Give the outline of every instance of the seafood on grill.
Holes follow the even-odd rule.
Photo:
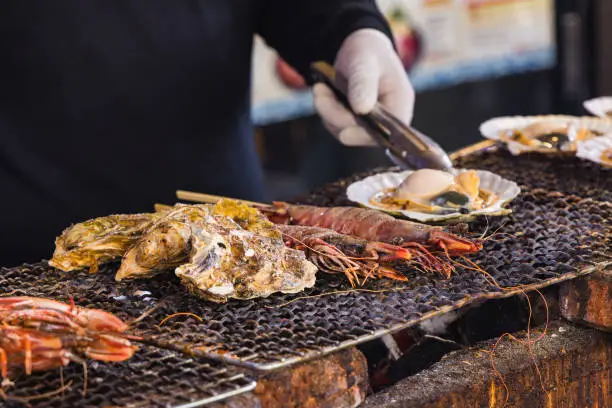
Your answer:
[[[351,184],[347,189],[347,198],[363,206],[396,214],[422,222],[464,221],[479,215],[504,215],[511,212],[504,207],[521,192],[517,184],[488,171],[454,169],[451,173],[427,168],[415,171],[393,172],[380,173]]]
[[[114,278],[118,281],[126,279],[149,278],[155,275],[175,268],[188,261],[190,242],[195,230],[202,227],[205,220],[210,214],[209,206],[195,205],[193,206],[179,206],[167,212],[142,235],[124,255],[120,266]]]
[[[408,279],[393,267],[393,263],[400,260],[425,271],[438,272],[449,278],[453,268],[451,264],[441,261],[424,248],[416,246],[410,247],[402,247],[386,243],[367,240],[342,234],[329,229],[314,226],[284,225],[280,224],[279,227],[288,245],[305,251],[308,259],[315,263],[320,270],[330,273],[345,273],[351,285],[362,284],[369,278],[385,278],[404,281]]]
[[[395,261],[405,262],[419,270],[436,271],[448,277],[453,269],[449,257],[479,251],[481,244],[452,234],[440,228],[399,220],[376,211],[371,211],[354,208],[321,208],[283,205],[255,207],[227,199],[212,205],[178,205],[164,209],[151,219],[129,248],[124,248],[121,265],[115,276],[116,280],[147,278],[172,269],[182,282],[192,293],[215,302],[224,302],[231,298],[242,299],[265,297],[277,292],[296,293],[314,285],[317,266],[328,273],[344,272],[353,285],[370,278],[406,279],[392,267]],[[320,228],[298,228],[286,225],[291,221],[304,227]]]
[[[584,108],[589,112],[594,115],[605,118],[612,118],[612,97],[599,97],[592,99],[588,100],[583,103]]]
[[[124,254],[163,213],[123,215],[112,215],[88,220],[71,226],[64,230],[60,236],[56,238],[56,247],[52,259],[48,262],[51,266],[66,271],[89,268],[91,272],[96,272],[101,264],[115,261],[121,258]]]
[[[505,117],[492,119],[482,124],[480,128],[481,132],[485,137],[505,143],[509,151],[516,155],[527,152],[534,152],[559,155],[575,155],[578,144],[603,135],[612,131],[612,121],[606,118],[588,117],[579,117],[560,115],[551,115],[549,116],[515,117]]]
[[[607,136],[591,140],[588,141],[579,145],[577,153],[577,157],[597,163],[604,167],[612,168],[612,134]]]
[[[31,373],[65,366],[72,362],[83,362],[87,359],[109,362],[116,362],[128,360],[137,349],[124,334],[128,326],[116,316],[101,310],[79,307],[73,304],[67,304],[44,298],[26,297],[0,297],[0,373],[4,379],[18,372]]]
[[[298,205],[292,205],[284,203],[276,203],[271,207],[262,207],[262,211],[275,223],[318,227],[331,229],[341,234],[354,236],[370,241],[379,241],[396,245],[406,248],[423,248],[433,254],[441,252],[448,256],[468,254],[477,252],[482,249],[482,244],[477,240],[472,240],[447,232],[442,228],[400,219],[376,210],[353,207],[322,207]]]
[[[314,285],[317,267],[307,260],[303,252],[286,247],[277,227],[255,209],[235,202],[222,201],[213,206],[196,205],[192,206],[180,205],[169,211],[126,253],[116,276],[117,280],[147,277],[175,267],[175,273],[192,293],[215,302],[223,302],[230,298],[243,299],[268,296],[275,292],[296,293]]]
[[[189,262],[178,267],[175,272],[185,286],[194,294],[216,302],[225,302],[228,298],[245,299],[268,296],[275,292],[296,293],[310,287],[314,286],[317,267],[306,259],[304,252],[286,247],[282,239],[273,239],[228,225],[227,219],[223,221],[213,218],[206,222],[205,228],[200,228],[192,238]]]

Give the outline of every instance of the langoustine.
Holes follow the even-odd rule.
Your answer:
[[[278,224],[289,224],[327,228],[342,234],[355,236],[370,241],[380,241],[408,248],[424,248],[431,252],[441,251],[450,256],[474,253],[482,250],[482,243],[457,236],[445,231],[441,228],[399,219],[379,211],[354,207],[322,207],[295,205],[291,205],[283,203],[275,203],[273,207],[261,207],[262,211],[267,214],[269,219]]]
[[[0,299],[0,373],[4,379],[22,369],[26,374],[65,366],[72,361],[81,362],[88,358],[106,362],[128,360],[137,349],[123,334],[128,326],[114,315],[97,309],[84,308],[47,299],[30,297],[8,297]]]
[[[368,278],[386,278],[403,281],[408,280],[405,276],[393,268],[392,264],[396,261],[404,261],[426,271],[435,271],[449,277],[453,269],[452,265],[441,261],[423,248],[416,247],[410,248],[404,248],[387,243],[367,240],[342,234],[326,228],[294,225],[278,225],[287,245],[300,249],[305,251],[307,258],[323,271],[330,273],[344,273],[352,285],[365,283]]]

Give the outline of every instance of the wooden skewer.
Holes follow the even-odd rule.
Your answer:
[[[155,203],[154,206],[155,211],[157,212],[161,212],[173,208],[172,206],[164,204],[159,203]]]
[[[481,150],[489,148],[495,145],[497,141],[491,140],[484,140],[477,143],[463,148],[458,150],[454,152],[449,155],[452,161],[462,157],[472,154]]]
[[[213,204],[223,199],[233,199],[228,197],[214,195],[181,190],[177,190],[176,195],[179,200],[181,200],[200,203]],[[485,140],[469,146],[450,154],[451,159],[455,160],[456,159],[495,145],[495,141],[489,140]],[[261,203],[238,199],[234,199],[235,200],[240,201],[248,205],[263,207],[269,205]],[[167,207],[162,204],[155,204],[156,211],[158,208],[163,209]]]
[[[232,199],[227,197],[220,196],[201,193],[193,192],[181,190],[177,190],[176,195],[178,199],[193,202],[213,204],[223,199]],[[269,206],[266,204],[238,199],[233,199],[252,206]]]

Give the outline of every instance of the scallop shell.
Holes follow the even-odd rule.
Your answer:
[[[583,117],[579,117],[566,115],[543,115],[541,116],[524,116],[500,117],[491,119],[481,124],[480,131],[483,137],[493,140],[499,141],[502,133],[506,131],[510,131],[524,128],[534,123],[545,121],[557,124],[561,126],[565,125],[572,124],[580,128],[587,128],[593,131],[606,134],[612,132],[612,119],[608,118],[600,118],[587,116]],[[530,147],[517,142],[505,142],[509,151],[514,155],[532,151],[549,154],[554,154],[565,153],[554,150]]]
[[[516,183],[505,179],[498,175],[484,170],[476,170],[481,182],[480,187],[490,191],[499,196],[499,200],[489,207],[466,214],[458,212],[447,214],[431,214],[414,211],[399,210],[393,211],[372,204],[370,200],[375,194],[387,189],[397,187],[413,171],[387,172],[374,175],[353,183],[347,187],[347,195],[350,200],[363,206],[426,223],[438,223],[452,221],[467,221],[479,215],[495,216],[508,214],[512,211],[503,208],[520,193],[520,189]],[[452,169],[454,175],[468,171],[467,169]]]
[[[601,157],[604,151],[612,148],[612,133],[607,135],[579,143],[576,155],[580,158],[598,163],[604,167],[612,168],[612,165],[602,162]]]
[[[612,117],[612,97],[600,97],[594,99],[588,100],[583,103],[584,108],[590,113],[599,117],[608,118]]]

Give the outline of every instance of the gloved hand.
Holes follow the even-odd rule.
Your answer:
[[[334,68],[348,79],[348,99],[354,111],[360,114],[367,114],[372,110],[376,102],[379,102],[406,124],[411,124],[414,104],[414,91],[405,70],[388,37],[380,31],[372,29],[360,29],[349,35],[344,41],[337,55]],[[314,86],[313,91],[315,108],[322,118],[326,128],[343,144],[349,146],[369,146],[376,144],[364,128],[358,126],[353,116],[334,96],[332,92],[326,85],[319,83]]]

